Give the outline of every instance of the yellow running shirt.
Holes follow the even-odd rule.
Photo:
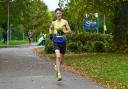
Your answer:
[[[64,27],[65,23],[65,20],[63,19],[62,18],[60,22],[57,22],[57,20],[53,22],[53,25],[52,34],[57,34],[58,29],[59,30],[63,30],[62,31],[66,28]]]

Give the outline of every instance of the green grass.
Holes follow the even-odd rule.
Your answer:
[[[66,53],[64,63],[65,64],[69,66],[73,66],[71,67],[77,68],[85,72],[90,78],[94,79],[98,82],[104,85],[112,87],[113,86],[115,81],[117,81],[119,89],[128,89],[128,55],[124,54],[120,54],[104,53],[89,53],[85,54],[81,54],[79,55],[73,54],[69,54],[67,55]],[[51,54],[52,59],[54,58],[53,54],[52,56]]]
[[[13,46],[18,45],[25,44],[29,43],[27,41],[19,40],[13,40],[8,42],[10,43],[8,45],[3,43],[4,42],[0,41],[0,46]]]

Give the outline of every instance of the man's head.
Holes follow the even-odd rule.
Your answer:
[[[62,10],[59,8],[58,7],[55,11],[55,16],[56,14],[57,19],[61,19],[62,15]]]

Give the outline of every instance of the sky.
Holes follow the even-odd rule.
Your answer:
[[[59,0],[41,0],[49,7],[47,8],[51,11],[54,11],[57,7],[58,9],[58,6]]]

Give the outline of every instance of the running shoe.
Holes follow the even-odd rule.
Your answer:
[[[62,79],[60,71],[59,73],[58,71],[57,76],[58,81],[61,81]]]

